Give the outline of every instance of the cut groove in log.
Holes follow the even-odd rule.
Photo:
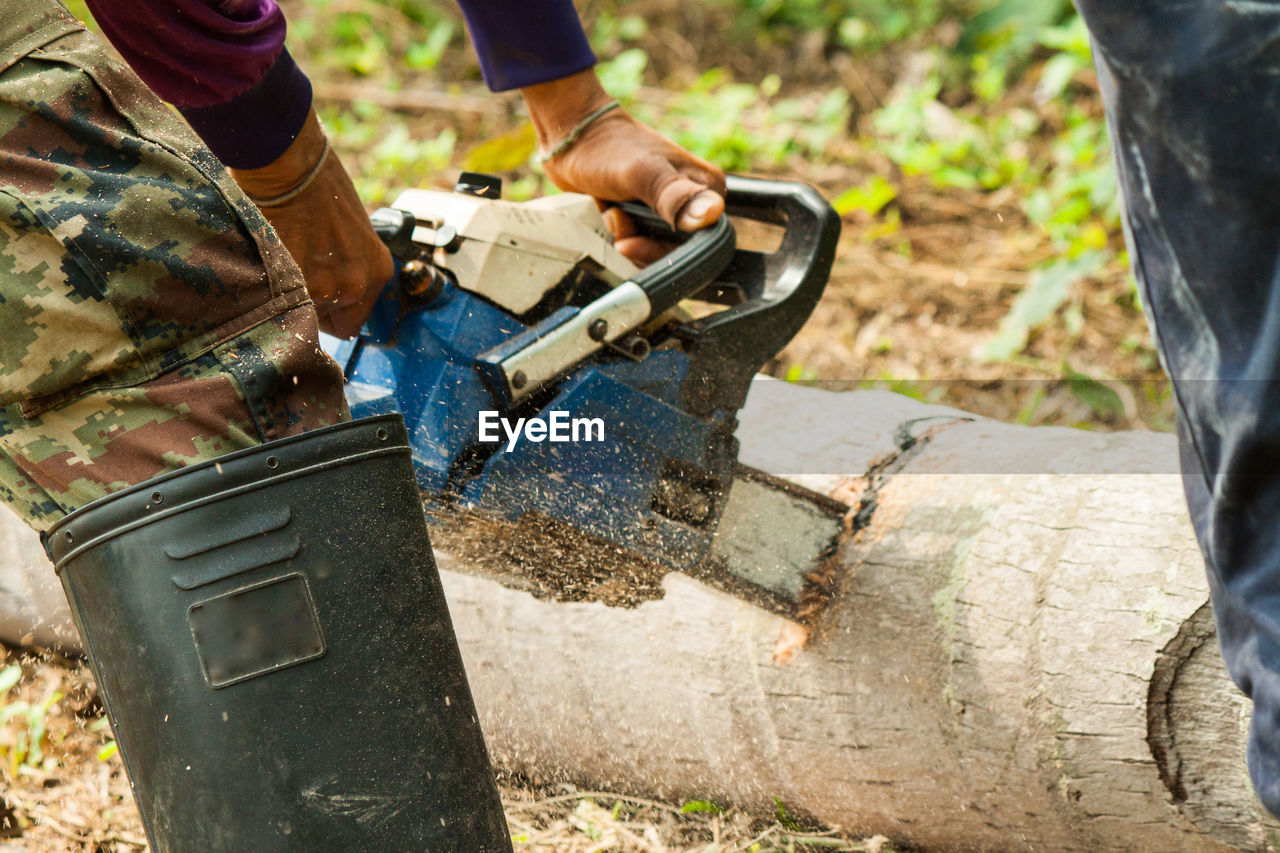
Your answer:
[[[725,511],[708,556],[688,572],[708,584],[768,610],[805,622],[812,622],[829,599],[833,558],[848,535],[844,518],[849,508],[840,502],[741,466],[727,496]],[[426,505],[434,549],[451,555],[503,585],[556,601],[599,601],[611,606],[632,607],[663,596],[662,580],[672,568],[539,514],[528,513],[515,524],[453,509],[428,498]]]

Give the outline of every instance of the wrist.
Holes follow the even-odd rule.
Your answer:
[[[601,84],[593,68],[560,79],[523,88],[521,92],[527,105],[540,148],[546,151],[554,147],[588,116],[613,100]]]
[[[313,107],[290,146],[276,160],[264,167],[252,169],[232,169],[233,176],[247,194],[256,199],[271,199],[289,193],[314,173],[328,152],[327,137]]]

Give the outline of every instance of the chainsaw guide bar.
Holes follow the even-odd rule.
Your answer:
[[[819,613],[834,592],[829,564],[846,535],[849,506],[746,466],[739,465],[710,551],[699,562],[679,570],[738,598],[788,618],[807,622]],[[466,564],[468,573],[481,574],[509,587],[526,590],[538,598],[566,601],[598,601],[610,606],[632,607],[663,597],[662,579],[672,568],[545,516],[526,514],[516,523],[507,523],[427,497],[425,503],[435,549]]]

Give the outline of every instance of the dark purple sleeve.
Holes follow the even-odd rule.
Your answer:
[[[99,26],[136,72],[157,94],[175,105],[223,163],[238,169],[266,166],[284,152],[300,130],[311,107],[311,85],[283,46],[287,24],[274,0],[86,0]],[[460,0],[488,88],[501,91],[553,80],[593,67],[595,60],[571,0]]]
[[[259,168],[275,160],[295,138],[311,108],[311,86],[284,47],[286,21],[274,0],[86,0],[100,28],[134,70],[160,96],[175,105],[211,149],[226,165],[238,168]]]
[[[466,19],[486,83],[492,91],[503,91],[555,80],[592,67],[596,61],[571,0],[458,0]]]

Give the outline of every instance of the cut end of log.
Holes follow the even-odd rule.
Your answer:
[[[1273,850],[1280,846],[1280,823],[1266,811],[1253,793],[1246,766],[1246,750],[1251,704],[1225,676],[1210,606],[1207,602],[1188,619],[1157,657],[1148,697],[1148,741],[1162,779],[1176,807],[1199,831],[1241,850]]]

